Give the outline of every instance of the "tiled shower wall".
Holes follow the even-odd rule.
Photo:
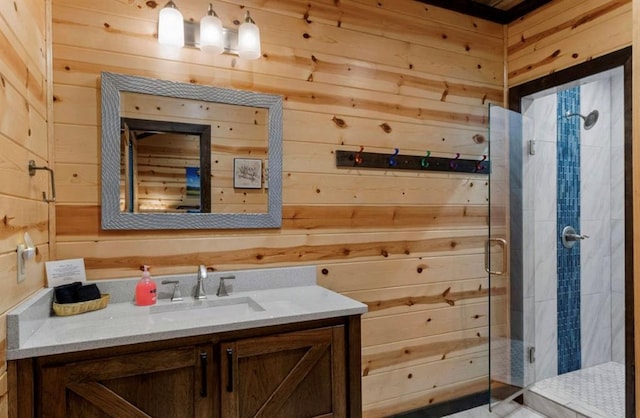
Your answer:
[[[580,141],[580,182],[581,210],[579,232],[590,236],[580,244],[581,291],[580,330],[582,368],[612,360],[624,363],[624,175],[622,70],[615,71],[580,87],[581,112],[584,116],[596,108],[600,114],[598,121],[591,130],[585,130],[581,120]],[[536,350],[535,381],[558,375],[558,319],[557,194],[553,189],[557,182],[557,95],[553,93],[523,103],[525,122],[525,140],[535,139],[535,155],[528,155],[528,144],[524,144],[523,173],[533,181],[523,181],[524,225],[533,225],[533,229],[524,227],[524,254],[529,256],[531,268],[527,268],[527,260],[524,261],[525,289],[532,288],[528,293],[530,297],[524,304],[534,305],[534,328]]]

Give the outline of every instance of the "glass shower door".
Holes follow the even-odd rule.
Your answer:
[[[489,276],[490,289],[489,294],[489,359],[490,399],[491,405],[514,398],[535,381],[533,362],[535,361],[534,334],[534,307],[533,274],[524,274],[533,270],[532,251],[526,249],[523,236],[533,237],[533,231],[524,228],[531,228],[532,223],[527,221],[527,214],[532,212],[531,208],[526,208],[523,184],[530,177],[525,175],[529,153],[534,152],[534,143],[523,142],[525,128],[521,114],[491,104],[489,108],[489,157],[491,164],[489,179],[489,234],[485,247],[485,268]]]

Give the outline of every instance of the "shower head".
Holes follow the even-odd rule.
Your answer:
[[[593,111],[589,113],[586,117],[580,114],[576,113],[571,113],[567,112],[566,116],[564,117],[579,116],[583,119],[584,123],[584,129],[587,130],[591,129],[596,123],[598,119],[599,115],[599,114],[598,110],[593,110]]]

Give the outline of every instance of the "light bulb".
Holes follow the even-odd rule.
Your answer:
[[[184,21],[182,15],[172,0],[170,0],[160,12],[159,14],[158,33],[158,42],[163,45],[178,47],[184,47]]]
[[[213,10],[212,6],[210,3],[208,13],[200,21],[200,49],[205,52],[215,54],[219,54],[223,52],[224,48],[224,39],[222,23]]]
[[[238,43],[239,57],[245,59],[258,59],[261,55],[260,34],[259,29],[255,23],[251,18],[247,10],[244,23],[239,26]]]

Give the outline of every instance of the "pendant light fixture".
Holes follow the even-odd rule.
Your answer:
[[[222,23],[215,12],[211,3],[210,2],[207,14],[200,19],[200,49],[205,52],[213,54],[221,54],[224,50],[224,36]]]
[[[169,0],[165,7],[160,10],[158,28],[158,42],[164,45],[176,47],[184,47],[184,20],[182,15],[173,1],[174,0]]]
[[[212,54],[220,54],[224,52],[237,55],[241,58],[252,60],[261,57],[261,49],[260,32],[258,27],[247,11],[239,29],[231,28],[224,28],[220,19],[215,12],[211,3],[206,14],[201,18],[199,23],[185,22],[183,17],[173,0],[170,0],[160,12],[158,26],[158,42],[163,45],[178,47],[188,46],[200,49],[204,52]]]
[[[259,29],[251,17],[248,10],[245,15],[244,22],[239,26],[238,43],[238,49],[240,58],[253,60],[259,58],[261,55],[260,34]]]

